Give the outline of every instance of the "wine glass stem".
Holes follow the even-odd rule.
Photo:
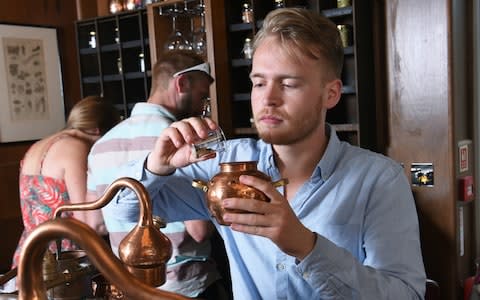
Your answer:
[[[177,16],[175,15],[173,15],[172,18],[172,27],[174,34],[177,30],[176,25],[176,20]]]

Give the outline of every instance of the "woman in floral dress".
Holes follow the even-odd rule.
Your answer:
[[[30,233],[40,224],[52,218],[56,208],[65,204],[85,202],[87,167],[87,156],[93,143],[112,127],[119,122],[120,118],[115,108],[100,97],[90,96],[79,101],[72,109],[69,115],[65,129],[38,141],[31,146],[22,160],[20,170],[19,182],[20,200],[24,229],[13,258],[12,268],[15,268],[18,264],[23,243]],[[73,217],[87,224],[93,228],[100,234],[106,234],[102,216],[100,210],[96,211],[80,211],[66,214],[65,216]],[[75,249],[74,245],[68,240],[62,240],[62,251]],[[56,244],[51,242],[50,251],[56,251]]]

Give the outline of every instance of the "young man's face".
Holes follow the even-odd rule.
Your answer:
[[[292,59],[281,47],[282,47],[274,37],[268,37],[257,48],[253,58],[251,76],[252,84],[252,92],[251,97],[254,120],[260,137],[266,142],[281,145],[286,145],[298,142],[312,135],[325,125],[326,99],[328,95],[328,90],[322,76],[325,76],[321,63],[311,58],[302,56],[300,61]]]

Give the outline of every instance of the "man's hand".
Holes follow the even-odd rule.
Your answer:
[[[289,205],[288,200],[276,190],[272,183],[253,176],[241,175],[240,182],[262,191],[272,201],[266,202],[253,199],[235,198],[228,198],[223,201],[224,208],[231,209],[238,209],[249,213],[234,213],[228,212],[223,216],[224,220],[231,223],[231,228],[236,231],[267,237],[271,240],[284,252],[301,260],[307,256],[313,249],[316,239],[316,235],[301,223]]]
[[[215,157],[215,153],[198,158],[193,155],[192,144],[208,137],[208,131],[217,129],[218,127],[210,118],[203,118],[193,117],[172,123],[169,127],[162,131],[161,135],[158,137],[153,150],[149,155],[147,160],[146,167],[149,171],[159,175],[167,175],[173,173],[176,168],[180,168],[196,162],[201,161]]]

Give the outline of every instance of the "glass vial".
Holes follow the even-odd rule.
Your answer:
[[[253,21],[253,14],[254,16],[253,10],[248,2],[244,2],[243,6],[242,15],[242,19],[243,23],[252,23]]]
[[[115,39],[114,37],[115,43],[119,44],[118,43],[120,42],[119,31],[118,27],[115,27],[114,32],[115,30]]]
[[[284,0],[275,0],[275,9],[282,8],[286,7],[285,6],[285,4]]]
[[[144,53],[141,53],[138,55],[139,59],[139,66],[140,72],[145,72],[145,62]]]
[[[117,65],[118,73],[121,74],[123,73],[123,69],[122,62],[120,57],[118,57],[117,60]]]
[[[340,24],[336,26],[340,34],[341,41],[344,48],[351,46],[352,46],[353,42],[352,41],[352,33],[351,26],[347,24]]]
[[[337,0],[337,7],[339,8],[351,6],[351,1],[349,0]]]
[[[92,48],[96,48],[96,32],[94,31],[90,31],[90,39],[88,43],[91,49]]]
[[[245,59],[252,59],[253,50],[252,43],[252,42],[250,38],[246,38],[244,44],[243,49],[242,51]]]

